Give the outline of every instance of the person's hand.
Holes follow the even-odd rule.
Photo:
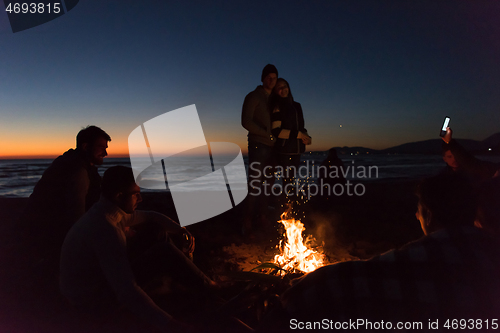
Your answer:
[[[442,138],[444,142],[448,144],[451,141],[452,137],[452,133],[453,133],[450,127],[447,127],[446,130],[446,135],[443,137]]]
[[[311,137],[304,133],[300,131],[298,132],[297,138],[302,140],[302,142],[306,145],[310,145],[312,141]]]

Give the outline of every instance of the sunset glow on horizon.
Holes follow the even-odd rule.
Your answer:
[[[280,76],[288,81],[294,100],[302,105],[306,128],[313,141],[306,151],[324,151],[332,147],[361,147],[383,149],[407,143],[437,138],[444,116],[450,116],[455,138],[482,140],[500,131],[500,62],[500,38],[500,3],[496,1],[457,1],[453,5],[432,1],[403,2],[399,1],[334,1],[302,3],[276,2],[266,3],[267,11],[258,3],[228,2],[220,5],[159,2],[153,4],[83,1],[68,14],[42,25],[13,34],[5,10],[0,13],[0,33],[2,70],[0,84],[0,158],[55,157],[74,147],[76,134],[87,125],[98,125],[112,137],[108,151],[109,156],[128,156],[128,136],[138,126],[167,112],[195,104],[206,140],[210,142],[231,142],[239,145],[243,153],[247,152],[247,132],[241,125],[241,108],[246,95],[260,85],[262,70],[267,63],[275,64]],[[190,124],[182,124],[175,129],[190,136]],[[166,151],[178,142],[164,142]]]

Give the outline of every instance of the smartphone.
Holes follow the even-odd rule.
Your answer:
[[[440,136],[443,137],[446,135],[446,130],[448,126],[449,128],[450,117],[446,116],[444,120],[444,122],[440,132]]]

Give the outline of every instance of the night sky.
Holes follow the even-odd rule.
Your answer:
[[[448,114],[456,137],[482,140],[500,130],[500,1],[402,1],[245,1],[186,1],[181,4],[164,1],[124,1],[81,0],[75,8],[59,18],[28,30],[12,33],[2,1],[0,8],[0,157],[27,155],[57,155],[74,146],[76,133],[89,123],[100,126],[112,136],[109,155],[126,155],[128,134],[140,124],[163,113],[192,104],[196,104],[207,140],[235,142],[246,152],[247,132],[241,125],[241,108],[245,95],[259,85],[262,68],[269,62],[277,66],[280,76],[288,80],[295,100],[302,104],[307,129],[314,141],[308,150],[324,150],[334,146],[360,146],[381,149],[409,142],[437,138],[443,118]]]

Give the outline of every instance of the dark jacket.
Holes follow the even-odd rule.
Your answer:
[[[55,246],[61,246],[65,235],[72,225],[99,199],[100,193],[101,178],[96,167],[92,166],[84,154],[78,150],[71,149],[55,159],[45,171],[36,185],[29,199],[24,215],[21,219],[30,234],[34,235],[37,242],[43,243],[49,241]]]
[[[300,131],[306,135],[307,131],[304,127],[304,121],[303,112],[300,104],[289,99],[278,98],[277,107],[273,108],[271,116],[272,130],[273,136],[277,138],[277,141],[275,147],[278,153],[287,154],[302,154],[305,150],[305,146],[301,139],[296,138],[299,132]],[[283,130],[289,130],[290,132],[287,139],[283,138],[280,138],[280,133],[282,137]]]
[[[269,95],[262,86],[258,86],[255,90],[249,93],[245,98],[242,110],[242,125],[248,132],[248,140],[264,144],[270,146],[274,146],[275,142],[271,140],[271,129],[270,112],[268,108],[268,99]]]

